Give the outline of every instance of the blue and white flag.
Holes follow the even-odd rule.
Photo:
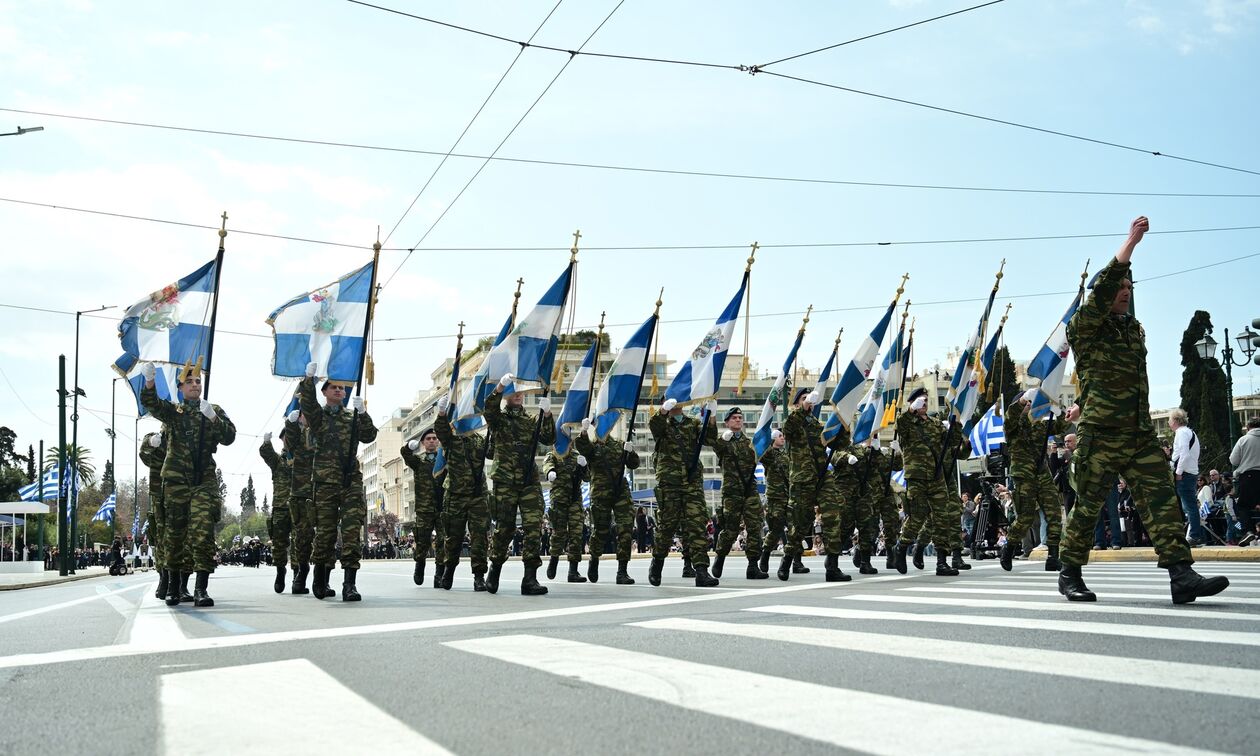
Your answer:
[[[859,406],[865,393],[865,383],[874,365],[879,351],[879,347],[886,335],[897,302],[895,298],[882,317],[868,335],[864,337],[851,361],[846,367],[830,399],[834,411],[824,427],[823,436],[825,444],[836,437],[842,427],[851,428]]]
[[[142,417],[149,413],[141,404],[140,397],[145,381],[142,371],[144,363],[131,354],[123,354],[113,365],[114,370],[126,379],[135,399],[138,415]],[[180,368],[173,365],[156,364],[155,386],[159,399],[177,403],[183,400],[178,388],[178,377]]]
[[[443,447],[439,446],[438,450],[437,450],[432,471],[433,478],[437,478],[445,470],[446,464],[446,460]]]
[[[456,434],[466,435],[481,429],[486,423],[482,416],[486,398],[493,392],[498,380],[489,381],[489,353],[486,357],[477,371],[462,389],[455,404],[454,412],[451,421]],[[514,322],[511,314],[499,332],[492,345],[492,349],[503,343],[512,330]],[[510,385],[505,393],[510,393]]]
[[[788,400],[783,395],[787,379],[791,372],[796,360],[798,351],[802,343],[805,330],[803,325],[797,335],[783,366],[781,373],[777,378],[763,405],[753,437],[753,444],[757,460],[760,460],[766,451],[771,448],[773,441],[772,424],[778,406]]]
[[[565,395],[564,405],[556,419],[556,434],[555,451],[562,456],[566,455],[572,444],[571,434],[580,432],[580,426],[583,419],[589,416],[594,378],[594,367],[600,345],[598,338],[591,346],[574,376]]]
[[[133,542],[137,540],[141,532],[139,508],[138,506],[133,506],[133,522],[131,532]]]
[[[636,411],[658,319],[658,315],[654,313],[630,338],[614,359],[611,366],[600,387],[594,406],[594,424],[598,437],[605,440],[622,416]]]
[[[749,280],[749,273],[746,269],[736,294],[718,317],[714,325],[705,335],[688,360],[684,362],[665,393],[665,398],[674,400],[679,405],[695,404],[709,400],[717,395],[734,328]]]
[[[92,522],[101,521],[106,522],[112,525],[116,507],[116,498],[115,494],[111,493],[100,506],[95,514],[92,518]]]
[[[981,389],[984,379],[984,365],[976,358],[987,328],[989,318],[998,288],[995,284],[987,301],[985,309],[974,332],[970,335],[953,377],[947,399],[953,413],[964,427],[968,425],[978,406]]]
[[[213,337],[210,321],[214,306],[214,295],[218,266],[214,260],[187,276],[147,296],[129,307],[117,329],[124,352],[141,362],[158,362],[180,365],[201,361],[203,370],[210,371],[209,347]]]
[[[905,331],[900,328],[884,357],[869,390],[858,406],[858,416],[852,432],[852,443],[860,444],[878,432],[882,426],[885,415],[885,402],[889,400],[888,388],[891,383],[890,376],[895,371],[899,372],[902,361],[901,341]],[[898,377],[897,386],[901,382]]]
[[[279,377],[301,378],[305,376],[308,363],[316,362],[316,375],[336,382],[352,384],[359,380],[366,342],[364,335],[369,315],[375,263],[372,262],[323,287],[296,296],[272,312],[265,321],[273,328],[274,340],[272,375]]]
[[[582,505],[583,509],[589,509],[591,505],[590,492],[590,483],[585,481],[580,484],[582,499]],[[551,486],[549,485],[543,489],[544,509],[545,512],[549,511],[551,500]]]
[[[55,467],[44,472],[41,486],[34,482],[19,488],[19,500],[24,501],[38,501],[56,500],[58,497],[59,475]]]
[[[970,433],[971,457],[985,456],[1005,442],[1004,425],[1001,403],[997,401],[972,428]]]
[[[1078,291],[1077,295],[1044,344],[1029,365],[1027,370],[1029,377],[1040,379],[1040,391],[1032,405],[1032,417],[1041,419],[1050,412],[1052,403],[1057,403],[1066,371],[1067,359],[1070,349],[1066,333],[1068,324],[1081,305],[1084,291]]]
[[[549,389],[563,317],[569,297],[573,275],[573,264],[569,264],[532,310],[525,317],[518,320],[507,337],[493,347],[487,358],[487,384],[492,388],[504,374],[513,374],[513,391],[544,390]]]
[[[820,398],[828,395],[826,388],[829,381],[835,363],[837,358],[838,348],[838,340],[837,347],[833,349],[820,375],[814,390]],[[813,407],[812,412],[815,418],[820,418],[823,403],[821,401]]]

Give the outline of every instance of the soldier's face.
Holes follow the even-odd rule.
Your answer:
[[[1128,314],[1131,298],[1132,282],[1126,278],[1122,280],[1121,287],[1116,296],[1112,304],[1112,313],[1117,314]]]
[[[782,448],[785,444],[785,437],[781,434],[775,437],[772,444],[774,448]]]
[[[439,445],[438,439],[436,434],[428,434],[422,440],[422,444],[427,452],[432,453],[436,451]]]
[[[504,403],[507,408],[521,408],[523,405],[524,395],[520,393],[513,393],[505,398]]]
[[[726,427],[734,433],[738,433],[742,432],[743,426],[743,416],[738,414],[729,418],[726,422]]]
[[[202,393],[202,380],[199,376],[187,379],[178,386],[185,399],[192,400],[200,400]]]
[[[331,407],[340,405],[344,402],[345,396],[345,388],[339,385],[330,385],[323,390],[323,394],[327,405]]]

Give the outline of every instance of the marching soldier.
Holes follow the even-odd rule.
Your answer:
[[[947,550],[960,526],[960,515],[949,522],[949,500],[951,496],[944,479],[945,460],[967,455],[971,443],[963,436],[961,427],[947,421],[938,421],[928,417],[926,407],[927,389],[919,387],[910,394],[908,407],[899,415],[896,426],[905,465],[907,487],[906,516],[898,540],[895,567],[902,575],[907,572],[906,555],[912,541],[928,525],[936,547],[938,576],[953,576],[959,573],[947,563]]]
[[[826,582],[844,582],[852,579],[837,566],[841,547],[841,495],[834,476],[827,469],[831,453],[849,446],[849,431],[842,426],[834,439],[825,446],[822,437],[823,426],[811,411],[820,398],[817,392],[803,388],[798,390],[794,407],[782,429],[787,439],[790,464],[792,507],[797,510],[793,521],[797,531],[792,535],[791,554],[786,551],[776,576],[785,582],[802,554],[801,542],[806,539],[813,522],[812,516],[807,519],[802,513],[812,514],[816,506],[822,518],[823,538],[826,552],[825,577]],[[848,466],[847,458],[837,463]]]
[[[156,368],[151,362],[142,368],[145,381],[141,394],[141,405],[164,425],[167,450],[162,467],[162,491],[166,516],[164,545],[167,552],[168,585],[166,604],[171,607],[180,603],[188,573],[193,570],[197,576],[192,600],[196,607],[212,607],[214,603],[208,592],[208,576],[215,570],[213,528],[221,513],[222,503],[218,489],[214,454],[219,445],[229,446],[235,439],[236,429],[222,408],[202,398],[202,377],[196,366],[185,365],[179,377],[179,391],[184,399],[177,403],[159,398],[155,386]]]
[[[1123,477],[1131,491],[1139,514],[1156,550],[1159,567],[1169,569],[1172,600],[1177,605],[1222,592],[1230,583],[1224,576],[1205,578],[1193,571],[1191,550],[1183,534],[1184,525],[1170,469],[1157,440],[1150,417],[1144,328],[1129,312],[1132,284],[1129,260],[1149,227],[1147,217],[1134,219],[1128,238],[1112,260],[1098,273],[1092,293],[1073,316],[1067,328],[1068,340],[1076,357],[1080,391],[1077,445],[1071,465],[1078,500],[1070,515],[1060,552],[1059,591],[1071,601],[1096,601],[1082,579],[1081,567],[1087,563],[1095,522],[1102,504],[1118,477]]]
[[[618,569],[615,582],[619,585],[632,585],[636,582],[628,575],[634,518],[629,488],[623,471],[638,469],[640,461],[630,442],[620,443],[612,436],[599,441],[588,419],[583,419],[582,432],[575,441],[577,448],[590,465],[592,530],[589,545],[590,558],[587,575],[592,582],[598,581],[598,566],[605,541],[614,522],[617,528],[617,552]]]
[[[353,412],[346,412],[343,404],[347,388],[326,379],[320,389],[326,402],[321,408],[315,396],[315,365],[312,361],[307,367],[306,376],[299,385],[301,412],[308,424],[308,436],[314,451],[313,465],[315,530],[312,557],[315,573],[312,590],[317,599],[335,596],[328,588],[329,579],[337,559],[335,549],[339,525],[341,537],[341,561],[344,572],[341,600],[349,602],[362,600],[355,584],[361,557],[361,533],[366,515],[361,471],[356,454],[358,444],[374,441],[378,432],[370,416],[366,413],[362,397],[356,396],[352,399]]]
[[[455,570],[459,562],[466,531],[469,539],[471,565],[474,575],[474,592],[485,592],[488,551],[487,532],[489,520],[489,512],[485,478],[486,438],[478,433],[458,436],[449,420],[450,396],[442,396],[437,403],[437,416],[434,429],[443,448],[446,459],[444,510],[445,518],[445,566],[440,587],[445,590],[451,590]]]
[[[541,563],[539,552],[543,517],[542,489],[535,468],[535,456],[538,445],[551,446],[555,441],[555,423],[551,421],[550,400],[544,396],[539,399],[539,418],[530,417],[523,409],[524,394],[515,392],[504,399],[503,392],[513,379],[512,374],[505,374],[485,402],[484,417],[495,441],[494,493],[498,515],[491,554],[492,560],[486,589],[491,593],[497,593],[502,566],[507,558],[508,546],[516,530],[516,518],[519,510],[524,536],[522,552],[524,569],[521,591],[522,595],[545,595],[549,590],[537,582],[537,570]]]
[[[703,491],[703,471],[699,463],[699,451],[703,442],[711,445],[716,436],[711,410],[707,412],[705,425],[695,418],[685,417],[674,399],[665,399],[658,412],[650,414],[649,427],[655,441],[654,462],[658,483],[658,508],[657,527],[649,576],[650,585],[659,586],[664,562],[676,531],[682,531],[684,559],[688,559],[695,572],[696,587],[716,587],[720,582],[709,574],[708,543],[706,528],[709,513]]]
[[[1063,417],[1055,418],[1052,413],[1044,422],[1033,422],[1031,406],[1040,390],[1034,388],[1028,390],[1008,408],[1004,424],[1010,457],[1013,499],[1016,511],[1016,518],[1007,529],[1007,541],[1000,552],[1000,564],[1004,570],[1011,571],[1015,549],[1036,522],[1039,510],[1047,520],[1047,548],[1046,571],[1058,571],[1061,567],[1059,559],[1060,538],[1062,527],[1062,509],[1058,490],[1051,479],[1047,466],[1047,449],[1050,438],[1066,432],[1070,423]]]
[[[886,555],[886,569],[896,569],[895,556],[895,546],[900,532],[901,524],[897,495],[892,488],[892,473],[903,468],[903,462],[899,449],[899,443],[895,439],[888,450],[880,450],[877,437],[872,445],[877,454],[875,464],[877,478],[871,485],[874,495],[872,514],[879,519],[884,540]],[[871,546],[873,555],[877,546],[872,542]]]
[[[145,434],[140,450],[140,460],[149,469],[149,510],[147,516],[147,531],[150,544],[154,545],[154,569],[158,572],[159,580],[154,596],[159,599],[165,599],[167,595],[169,576],[167,572],[166,546],[163,539],[165,532],[165,510],[162,489],[161,472],[167,449],[164,436],[161,431]],[[181,593],[181,600],[192,601],[191,594],[185,600]]]
[[[763,510],[755,479],[756,453],[750,438],[743,433],[743,414],[741,408],[733,407],[727,411],[724,420],[726,427],[712,443],[723,471],[722,498],[723,514],[721,534],[718,539],[712,573],[714,577],[721,578],[725,559],[737,538],[741,522],[746,533],[745,553],[747,558],[746,580],[765,579],[769,576],[758,567],[762,544]]]
[[[582,482],[590,480],[589,460],[583,454],[560,455],[554,449],[548,453],[544,462],[543,472],[550,484],[550,508],[548,516],[552,527],[551,552],[546,573],[548,579],[555,579],[562,552],[567,556],[568,566],[567,583],[585,583],[588,579],[580,574],[578,568],[582,556],[583,514],[581,487]]]
[[[414,531],[415,545],[413,582],[418,586],[424,585],[426,560],[430,546],[434,544],[435,566],[433,588],[439,588],[444,570],[444,537],[443,516],[445,469],[436,475],[433,471],[439,446],[438,436],[434,429],[428,428],[421,433],[419,439],[413,439],[402,446],[400,451],[403,461],[413,471],[413,488],[415,495],[415,522]],[[424,452],[417,453],[422,446]]]
[[[272,514],[268,521],[268,532],[272,543],[271,547],[276,576],[273,588],[276,593],[283,593],[285,588],[286,567],[289,557],[290,538],[293,524],[290,514],[290,492],[292,484],[292,458],[288,433],[286,429],[281,431],[282,454],[277,454],[271,444],[272,432],[265,432],[259,451],[260,455],[271,471],[273,493],[272,500]]]
[[[314,452],[306,440],[305,419],[297,408],[287,415],[284,430],[287,449],[291,455],[290,462],[291,474],[289,496],[289,506],[292,523],[292,546],[290,558],[294,576],[291,588],[291,594],[302,595],[310,593],[307,582],[309,576],[314,536],[313,471]],[[326,595],[336,595],[332,589],[325,589]]]
[[[761,462],[765,471],[766,491],[766,519],[768,531],[761,553],[758,567],[761,572],[768,573],[769,561],[774,550],[782,542],[786,553],[788,542],[785,532],[789,525],[789,464],[787,454],[784,450],[785,438],[780,430],[774,428],[772,432],[772,446],[763,454]]]
[[[849,468],[854,475],[853,488],[853,504],[846,508],[847,516],[855,518],[859,535],[853,546],[853,565],[859,569],[859,574],[878,574],[878,570],[871,565],[870,561],[875,552],[878,528],[878,516],[875,503],[878,498],[878,477],[882,462],[882,455],[879,450],[877,436],[872,435],[853,451],[860,461]],[[845,527],[845,533],[852,533],[852,527]]]

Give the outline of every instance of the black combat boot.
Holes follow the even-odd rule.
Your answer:
[[[474,592],[487,592],[488,588],[484,573],[474,573],[473,584],[473,588]]]
[[[907,552],[910,548],[910,544],[898,542],[895,546],[895,562],[894,567],[899,574],[907,574],[908,570],[906,562]]]
[[[527,596],[539,596],[548,594],[548,588],[539,583],[536,576],[537,570],[537,566],[527,566],[524,571],[524,576],[521,585],[521,594]]]
[[[726,555],[718,552],[715,556],[711,569],[712,577],[721,578],[723,572]]]
[[[878,569],[873,567],[871,563],[871,553],[863,549],[862,556],[862,560],[859,569],[860,574],[869,575],[878,574]]]
[[[276,577],[274,583],[273,588],[276,593],[283,593],[285,589],[286,568],[283,564],[276,566]]]
[[[825,556],[825,582],[847,582],[852,579],[851,575],[843,573],[838,566],[838,560],[839,554],[832,553]]]
[[[802,556],[799,552],[793,557],[792,568],[792,574],[806,574],[810,573],[810,569],[802,564]]]
[[[682,578],[694,578],[697,574],[694,569],[690,558],[683,556],[683,563]]]
[[[196,572],[196,578],[193,597],[194,597],[194,606],[199,607],[214,607],[214,600],[209,596],[207,590],[208,586],[209,572],[204,570],[200,570]]]
[[[707,566],[701,565],[694,566],[695,572],[695,583],[696,587],[716,587],[720,584],[718,579],[710,575]]]
[[[194,596],[188,592],[188,582],[193,573],[181,572],[179,586],[180,593],[179,594],[180,603],[194,603]]]
[[[915,542],[913,549],[912,564],[916,569],[921,570],[925,568],[924,555],[926,544],[921,542]]]
[[[492,562],[488,576],[485,581],[485,590],[492,594],[497,594],[502,568],[502,563]]]
[[[569,568],[567,578],[567,582],[572,583],[587,583],[587,578],[579,573],[579,560],[573,560],[568,562]]]
[[[335,568],[335,562],[334,565],[326,566],[324,577],[325,577],[324,596],[326,598],[331,598],[336,597],[337,593],[331,586],[333,583],[333,579],[332,575]]]
[[[310,568],[309,563],[305,563],[296,569],[291,589],[292,594],[299,595],[303,595],[311,592],[306,586]]]
[[[1003,570],[1010,572],[1013,567],[1013,561],[1015,548],[1015,544],[1009,540],[1001,547],[999,562]]]
[[[159,570],[159,581],[155,593],[155,598],[163,600],[166,598],[169,584],[169,571],[165,570]]]
[[[423,586],[425,582],[425,575],[426,561],[424,557],[422,557],[415,560],[415,565],[413,575],[413,581],[416,586]]]
[[[452,587],[455,570],[459,560],[454,560],[446,564],[441,577],[441,589],[449,591]]]
[[[747,556],[748,562],[748,566],[746,570],[746,579],[753,580],[763,580],[768,578],[768,574],[759,567],[759,560],[757,556],[751,554]]]
[[[785,554],[781,559],[776,575],[780,581],[788,581],[792,570],[792,564],[793,560],[791,556],[785,553]]]
[[[182,578],[181,573],[177,570],[167,570],[168,575],[167,582],[167,591],[165,597],[165,602],[167,606],[176,606],[180,603],[181,599],[180,587]]]
[[[885,541],[886,559],[886,568],[889,570],[897,570],[896,541],[890,543],[890,542]]]
[[[664,559],[653,556],[650,563],[648,580],[650,584],[655,587],[659,586],[661,581]]]
[[[554,580],[557,574],[560,558],[560,554],[554,554],[549,557],[548,565],[546,571],[546,575],[549,580]]]
[[[433,588],[436,589],[441,587],[442,581],[444,576],[445,566],[443,562],[435,559],[435,563],[433,581]]]
[[[1087,588],[1081,574],[1081,567],[1077,565],[1063,565],[1058,575],[1058,591],[1070,601],[1079,602],[1093,602],[1097,600],[1095,594]]]
[[[1205,578],[1194,571],[1189,562],[1183,562],[1169,567],[1172,599],[1175,604],[1182,604],[1194,602],[1196,598],[1216,595],[1226,589],[1229,585],[1228,577],[1220,576]]]
[[[959,570],[950,566],[947,560],[947,556],[944,551],[937,551],[937,562],[935,575],[940,576],[955,576],[959,575]]]
[[[346,568],[344,571],[342,600],[345,602],[357,602],[363,600],[356,587],[356,579],[358,568]]]
[[[635,584],[635,580],[628,575],[628,568],[629,560],[618,560],[618,569],[615,581],[616,585],[631,585]]]
[[[963,561],[962,552],[961,547],[952,551],[951,567],[956,570],[971,570],[971,565]]]
[[[1062,566],[1059,557],[1059,545],[1048,547],[1048,551],[1047,558],[1045,562],[1045,571],[1059,571]]]
[[[851,551],[853,567],[861,569],[862,551],[858,546],[854,545]]]
[[[591,583],[597,583],[599,578],[599,557],[593,555],[589,557],[588,564],[587,577]]]
[[[762,551],[758,563],[758,567],[761,572],[768,573],[769,561],[773,550],[766,546]]]
[[[328,570],[324,565],[314,564],[312,583],[312,592],[315,598],[322,600],[325,598],[327,576]]]

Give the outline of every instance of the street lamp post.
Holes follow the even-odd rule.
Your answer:
[[[26,128],[22,127],[18,127],[16,131],[10,132],[0,133],[0,136],[11,136],[28,134],[29,133],[43,131],[45,127],[40,126],[36,127],[30,127]]]
[[[112,309],[114,306],[102,306],[91,310],[75,312],[75,351],[73,389],[73,405],[71,417],[72,426],[73,474],[71,490],[71,501],[69,506],[71,550],[77,543],[77,508],[78,478],[80,455],[77,443],[77,429],[79,416],[77,409],[79,396],[86,396],[85,392],[79,386],[79,347],[80,321],[82,315]],[[73,567],[69,572],[74,573]]]
[[[1229,427],[1228,447],[1232,447],[1237,437],[1237,421],[1233,406],[1232,379],[1232,366],[1242,367],[1247,366],[1256,350],[1256,341],[1258,334],[1245,327],[1242,332],[1235,337],[1244,356],[1243,362],[1234,363],[1234,350],[1230,344],[1228,328],[1224,329],[1225,338],[1222,353],[1222,360],[1227,376],[1227,404]],[[1213,358],[1218,343],[1206,332],[1195,346],[1201,358],[1206,361]]]

